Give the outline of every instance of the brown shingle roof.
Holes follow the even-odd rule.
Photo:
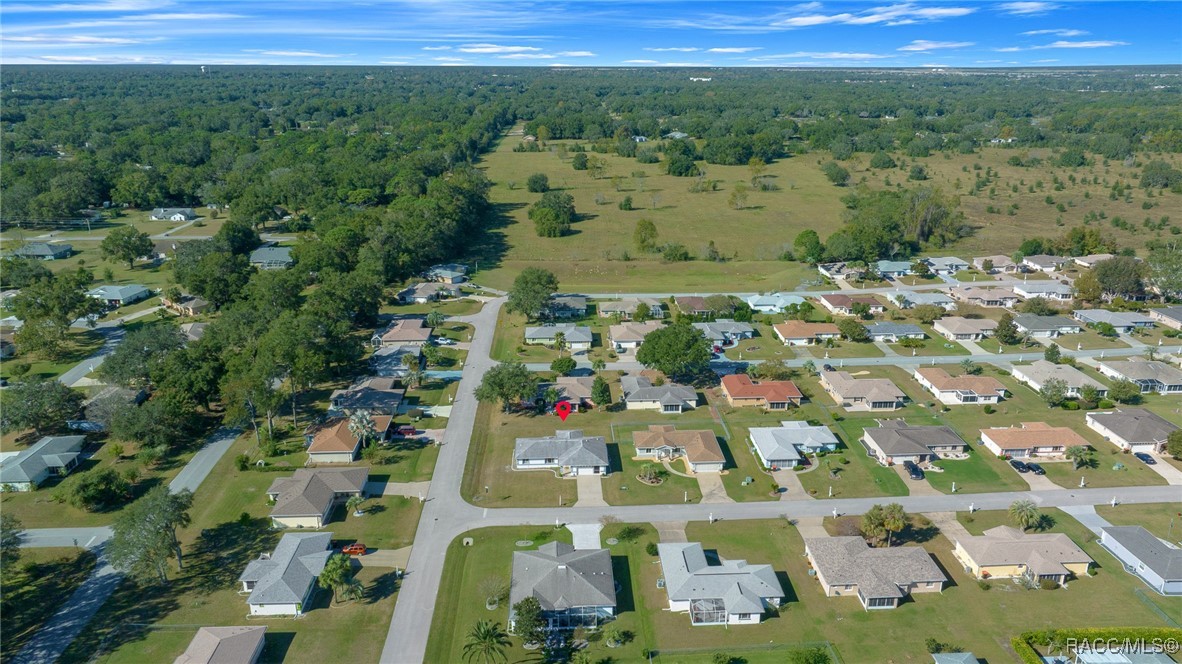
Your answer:
[[[966,375],[952,376],[942,369],[937,367],[923,367],[915,371],[938,390],[945,391],[952,390],[969,391],[979,394],[1000,394],[1006,387],[999,381],[991,377]]]
[[[840,334],[840,330],[835,324],[827,323],[812,323],[801,321],[787,321],[787,322],[775,325],[774,328],[781,338],[790,339],[811,338],[821,334],[827,334],[836,335]]]
[[[983,429],[979,430],[982,436],[986,436],[1000,447],[1004,449],[1029,448],[1051,446],[1061,446],[1065,448],[1077,445],[1088,446],[1087,440],[1068,427],[1053,427],[1044,422],[1024,422],[1018,427],[1004,427]]]
[[[685,449],[687,459],[692,463],[716,463],[726,461],[714,432],[710,430],[694,430],[678,431],[673,425],[652,425],[645,431],[637,431],[633,433],[633,443],[638,448],[654,448],[666,446]]]
[[[723,377],[721,383],[723,390],[732,398],[740,399],[761,398],[768,402],[800,401],[802,394],[797,386],[791,381],[767,381],[753,382],[747,374],[731,374]]]

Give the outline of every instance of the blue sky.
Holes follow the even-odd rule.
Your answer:
[[[983,67],[1182,63],[1182,3],[1171,0],[1156,2],[1095,2],[1091,1],[931,2],[816,2],[616,0],[538,2],[523,0],[5,0],[0,6],[0,62],[58,64],[94,63],[573,66],[780,66]]]

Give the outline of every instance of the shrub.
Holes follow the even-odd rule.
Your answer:
[[[658,556],[658,547],[656,543],[651,541],[646,544],[645,549],[646,553],[651,556]]]
[[[986,404],[983,408],[983,412],[987,415],[992,414],[996,411],[995,410],[992,405],[988,404]]]
[[[527,178],[527,188],[529,192],[536,193],[544,193],[549,190],[548,177],[542,173],[534,173]]]
[[[1039,582],[1039,587],[1043,590],[1053,590],[1059,587],[1059,583],[1052,579],[1041,579]]]
[[[250,457],[246,454],[239,454],[235,459],[235,465],[238,471],[245,471],[249,468],[250,462]]]
[[[985,591],[991,590],[992,586],[986,579],[980,579],[977,582],[978,587],[982,590]]]

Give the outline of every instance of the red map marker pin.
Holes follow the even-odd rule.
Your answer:
[[[562,400],[555,405],[555,411],[562,421],[565,421],[572,411],[571,403]]]

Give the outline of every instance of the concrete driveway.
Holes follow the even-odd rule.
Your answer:
[[[1168,462],[1162,457],[1159,454],[1156,458],[1157,463],[1148,467],[1165,479],[1169,485],[1182,485],[1182,471]],[[1138,459],[1132,463],[1141,463]]]
[[[930,485],[926,479],[922,480],[914,480],[910,479],[908,472],[902,465],[895,465],[894,469],[907,487],[911,496],[940,496],[945,495]]]
[[[658,538],[660,542],[688,542],[685,530],[688,522],[684,521],[678,521],[676,522],[651,522],[658,533]]]
[[[702,496],[701,503],[731,503],[735,502],[726,492],[723,484],[721,475],[717,473],[696,473],[695,478],[697,479]]]
[[[789,470],[772,471],[773,480],[781,487],[780,500],[784,501],[806,499],[813,499],[814,497],[809,495],[801,482],[797,472]]]
[[[1058,490],[1063,488],[1053,482],[1044,475],[1037,475],[1031,472],[1025,473],[1018,473],[1021,478],[1026,481],[1031,489],[1036,491],[1049,490]],[[1011,472],[1017,473],[1017,471],[1011,468]]]
[[[580,475],[576,477],[577,484],[578,498],[576,502],[576,506],[583,507],[593,506],[596,507],[605,507],[607,504],[603,497],[601,475]]]

